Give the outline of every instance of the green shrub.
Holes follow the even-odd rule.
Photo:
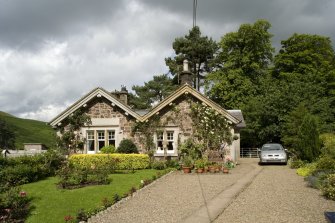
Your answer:
[[[288,166],[289,164],[290,168],[295,169],[297,169],[304,166],[305,164],[305,162],[299,159],[289,159],[288,162]]]
[[[320,137],[322,144],[322,154],[326,155],[324,156],[329,156],[334,159],[335,159],[335,134],[333,133],[327,133],[320,135]]]
[[[297,169],[297,174],[304,177],[311,175],[316,169],[316,163],[310,163],[308,164],[307,164],[304,166]]]
[[[173,168],[180,169],[180,165],[178,160],[172,159],[167,161],[166,162],[166,166],[169,168]]]
[[[198,159],[202,157],[201,149],[201,145],[196,143],[190,138],[189,138],[179,146],[180,152],[181,154],[185,156],[189,156],[194,160]]]
[[[155,161],[151,164],[151,168],[159,170],[162,170],[166,168],[166,162],[164,161]]]
[[[29,204],[31,199],[27,196],[26,192],[20,190],[20,188],[16,187],[5,187],[7,188],[3,188],[3,190],[0,194],[0,221],[3,222],[24,222],[24,221],[28,214],[30,210],[30,208]]]
[[[319,170],[335,170],[335,159],[334,159],[330,157],[325,156],[323,157],[322,157],[316,161],[316,169]]]
[[[190,156],[186,156],[182,158],[184,159],[182,160],[184,168],[185,167],[192,167],[193,165],[193,161],[191,157]]]
[[[322,194],[326,197],[330,199],[335,200],[335,174],[329,174],[323,184],[321,188]]]
[[[138,153],[138,150],[136,146],[132,140],[128,139],[123,139],[120,143],[117,149],[117,152],[120,153],[124,153],[129,154],[134,153]]]
[[[41,154],[33,156],[25,156],[14,158],[5,159],[0,159],[0,185],[5,185],[15,186],[40,180],[46,177],[54,175],[56,170],[59,168],[64,159],[65,158],[56,152],[52,151],[48,151],[48,152]]]
[[[204,168],[205,166],[205,160],[201,159],[197,159],[199,160],[196,160],[194,165],[195,165],[196,168]]]
[[[325,181],[327,177],[331,172],[323,170],[316,170],[310,175],[305,178],[309,186],[316,189],[321,189],[321,188]]]
[[[43,166],[42,165],[36,166],[38,165],[30,166],[26,164],[19,164],[15,166],[10,166],[3,169],[0,173],[0,179],[1,185],[15,186],[20,185],[27,183],[36,181],[45,177],[46,177],[45,171]]]
[[[107,145],[109,146],[105,146],[99,151],[103,154],[111,154],[116,152],[116,150],[114,146],[112,145]]]
[[[59,184],[58,182],[59,187],[69,189],[83,187],[89,185],[105,184],[109,184],[110,182],[109,178],[108,177],[109,172],[104,168],[86,168],[74,167],[74,166],[67,163],[63,165],[63,167],[58,171],[58,175],[60,179]]]
[[[100,168],[104,167],[111,172],[115,170],[125,170],[140,169],[144,169],[148,168],[150,163],[148,155],[144,154],[119,154],[87,154],[73,155],[69,157],[69,162],[73,165],[77,167],[85,168],[89,168],[93,167]]]

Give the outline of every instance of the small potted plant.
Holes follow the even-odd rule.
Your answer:
[[[221,165],[217,163],[216,165],[215,163],[214,169],[215,167],[215,171],[216,173],[220,172],[221,168]]]
[[[190,173],[193,165],[191,157],[187,156],[186,155],[183,159],[182,166],[183,172],[186,173]]]
[[[199,159],[195,161],[195,166],[197,169],[197,173],[203,173],[204,171],[205,165],[205,161],[203,159]]]
[[[228,174],[229,172],[230,167],[229,169],[229,163],[224,163],[222,171],[224,171],[222,172]]]
[[[211,162],[209,162],[208,165],[208,169],[210,173],[215,173],[215,164]]]

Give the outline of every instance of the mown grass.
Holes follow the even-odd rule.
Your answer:
[[[17,149],[23,149],[23,143],[42,143],[49,147],[55,147],[56,143],[56,134],[54,130],[45,122],[34,120],[26,119],[22,119],[0,111],[0,119],[4,120],[10,127],[15,133],[16,140],[15,141],[15,145]]]
[[[150,169],[138,170],[133,173],[118,173],[109,175],[112,181],[109,185],[90,186],[78,189],[68,190],[58,189],[56,185],[58,181],[58,177],[52,177],[38,182],[27,184],[22,186],[22,189],[27,192],[28,196],[33,197],[32,204],[34,207],[29,216],[26,222],[29,223],[38,223],[42,222],[55,223],[64,222],[64,216],[70,215],[75,217],[80,209],[90,210],[101,206],[104,198],[111,200],[116,193],[121,196],[129,191],[133,187],[139,188],[142,179],[150,179],[159,172],[163,172],[162,171]]]

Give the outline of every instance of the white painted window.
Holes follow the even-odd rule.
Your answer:
[[[108,133],[108,145],[113,145],[115,148],[115,131],[113,130],[109,130]]]
[[[163,151],[163,132],[159,132],[158,134],[157,132],[157,150],[159,151]]]
[[[174,143],[174,132],[172,131],[167,131],[167,150],[173,151],[174,149],[174,145],[173,147]]]
[[[94,141],[95,143],[94,135],[94,131],[87,131],[87,150],[90,151],[94,151]]]
[[[99,150],[105,146],[105,131],[97,131],[97,146],[98,150]]]

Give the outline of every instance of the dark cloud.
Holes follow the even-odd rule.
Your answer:
[[[133,84],[142,84],[154,75],[168,72],[163,59],[173,55],[172,44],[175,38],[186,35],[192,26],[193,0],[125,0],[121,1],[99,0],[52,0],[0,0],[0,110],[22,117],[49,120],[62,110],[95,87],[100,86],[110,90],[118,89],[122,85],[127,85],[129,90]],[[335,38],[335,1],[331,0],[252,0],[198,0],[197,21],[203,34],[218,40],[228,32],[236,31],[242,23],[253,23],[258,19],[267,19],[272,25],[270,32],[274,34],[273,45],[280,49],[280,41],[288,38],[294,33],[308,33],[329,36],[334,44]]]
[[[57,39],[63,40],[75,33],[81,32],[88,27],[100,24],[110,23],[120,10],[124,8],[125,1],[118,1],[100,0],[96,1],[84,0],[59,0],[55,1],[49,0],[29,0],[25,1],[17,0],[2,1],[0,9],[0,28],[1,32],[0,39],[0,44],[6,47],[33,48],[39,47],[44,40],[48,39],[52,40]]]

